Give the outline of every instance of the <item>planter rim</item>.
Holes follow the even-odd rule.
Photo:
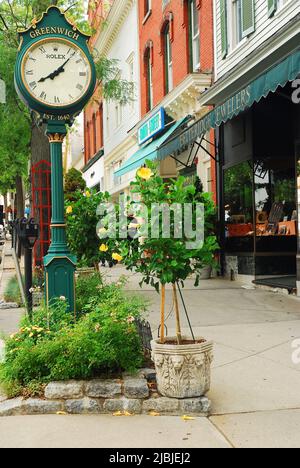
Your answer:
[[[203,343],[193,343],[184,345],[180,345],[162,344],[159,339],[156,339],[151,342],[151,347],[153,352],[156,352],[160,354],[175,354],[196,353],[200,353],[210,351],[212,350],[214,345],[213,341],[206,341]],[[171,336],[166,338],[169,340],[177,340],[176,336]],[[182,339],[185,340],[191,339],[183,335]],[[206,338],[200,337],[196,337],[196,340],[201,340]]]

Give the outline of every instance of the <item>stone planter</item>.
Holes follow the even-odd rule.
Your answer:
[[[158,339],[151,342],[152,350],[152,360],[154,361],[157,375],[157,380],[158,392],[165,397],[176,398],[192,398],[201,397],[209,391],[211,378],[211,365],[213,358],[213,343],[209,342],[181,345],[161,344]],[[176,341],[176,337],[168,337],[168,341]],[[188,340],[185,336],[182,340]],[[202,338],[196,338],[198,342]]]
[[[208,265],[208,266],[203,267],[202,271],[201,269],[200,280],[207,280],[211,278],[212,274],[212,266]]]

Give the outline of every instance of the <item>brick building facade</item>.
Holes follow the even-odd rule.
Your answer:
[[[165,35],[169,30],[172,53],[173,89],[177,86],[191,73],[197,72],[202,73],[212,73],[214,60],[213,43],[213,9],[212,0],[163,0],[152,0],[152,5],[150,1],[139,0],[139,26],[141,65],[141,76],[142,116],[149,111],[149,101],[148,90],[149,86],[147,74],[149,54],[153,72],[153,107],[159,104],[168,92],[167,83],[165,58],[166,52]],[[194,19],[197,23],[198,31],[194,31],[199,44],[195,46],[199,52],[199,59],[193,60],[193,50],[192,23]],[[197,15],[193,14],[193,8]]]
[[[110,140],[112,129],[108,132],[108,120],[110,116],[107,104],[102,102],[100,89],[96,91],[94,98],[85,111],[85,165],[94,177],[95,172],[91,167],[100,158],[105,162],[102,168],[105,188],[114,193],[126,191],[136,171],[114,178],[113,173],[133,156],[134,142],[138,142],[139,128],[161,108],[163,108],[169,126],[183,119],[197,120],[207,113],[211,108],[199,105],[199,97],[213,82],[214,51],[213,42],[213,0],[136,0],[138,39],[138,51],[136,59],[139,66],[139,74],[136,84],[137,101],[140,111],[140,117],[127,132],[130,145],[120,146],[120,151],[112,151]],[[215,192],[215,162],[207,153],[214,154],[214,146],[209,143],[214,141],[214,131],[207,133],[205,145],[208,152],[200,150],[195,160],[197,165],[187,171],[170,156],[166,157],[160,164],[162,177],[173,177],[180,173],[188,176],[198,174],[203,182],[205,190]],[[101,50],[109,50],[103,41],[106,36],[111,48],[111,40],[99,25],[106,19],[108,24],[108,31],[118,11],[126,7],[124,0],[111,0],[105,9],[101,0],[98,7],[90,13],[90,22],[99,31],[92,40],[92,45]],[[114,32],[114,43],[118,44],[118,36]],[[91,178],[87,177],[89,186],[93,186]],[[140,147],[136,146],[136,152]]]

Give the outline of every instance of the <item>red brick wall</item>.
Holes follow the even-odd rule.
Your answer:
[[[170,20],[171,13],[171,31],[173,62],[173,87],[178,86],[186,77],[190,72],[189,41],[189,25],[188,4],[188,0],[171,0],[162,12],[162,0],[152,0],[152,11],[147,20],[145,19],[144,0],[139,0],[139,27],[140,49],[141,71],[141,111],[143,117],[148,111],[147,78],[144,56],[148,46],[151,45],[152,61],[153,85],[153,105],[155,106],[159,104],[165,96],[165,76],[164,53],[162,38],[162,32],[166,21]],[[213,0],[198,0],[197,5],[199,12],[200,46],[200,72],[213,72],[214,61],[213,32]],[[216,165],[212,158],[212,187],[216,200]],[[210,136],[212,142],[214,142],[214,131],[211,131]],[[211,151],[214,152],[214,146],[211,145]]]
[[[146,114],[148,110],[147,105],[147,80],[144,57],[147,47],[151,42],[152,48],[153,78],[153,88],[154,106],[158,104],[165,96],[165,80],[164,51],[162,36],[162,31],[167,21],[171,20],[172,51],[173,57],[173,74],[174,88],[190,73],[189,54],[189,41],[188,37],[189,33],[187,0],[171,0],[167,5],[164,11],[162,11],[162,0],[152,0],[152,11],[150,16],[145,20],[144,0],[139,0],[139,28],[140,48],[141,70],[141,104],[142,116]],[[213,9],[212,0],[198,0],[200,35],[200,60],[202,72],[212,71],[213,67]]]
[[[84,138],[85,140],[85,164],[104,146],[103,135],[103,109],[100,90],[97,90],[91,103],[86,107],[85,112]]]
[[[93,98],[85,110],[84,129],[85,151],[85,164],[104,146],[103,135],[103,111],[101,93],[100,88],[98,88],[95,93]],[[107,1],[105,8],[102,0],[90,0],[89,5],[88,17],[91,25],[96,32],[90,41],[91,48],[93,47],[102,28],[101,24],[106,18],[109,12],[109,6]],[[115,0],[110,0],[110,4],[111,6]]]

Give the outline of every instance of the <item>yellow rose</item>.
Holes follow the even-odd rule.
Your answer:
[[[99,249],[101,253],[102,252],[107,252],[109,249],[110,248],[106,245],[104,244],[102,244]]]
[[[73,210],[72,206],[68,206],[66,210],[67,215],[68,214],[72,214]]]
[[[101,239],[103,239],[107,238],[107,236],[108,230],[104,228],[100,228],[102,229],[99,229],[98,233],[98,237]]]
[[[117,253],[113,253],[112,256],[113,260],[115,260],[119,262],[121,262],[123,258],[122,256]]]
[[[137,173],[137,175],[141,178],[145,180],[149,180],[153,175],[153,173],[150,168],[141,168]]]
[[[85,194],[88,199],[89,197],[90,199],[91,195],[90,191],[86,191],[86,192]]]

